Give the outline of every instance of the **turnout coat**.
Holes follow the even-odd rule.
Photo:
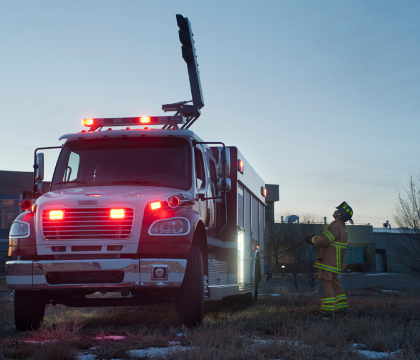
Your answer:
[[[312,236],[312,243],[320,248],[314,267],[334,273],[340,273],[342,268],[343,259],[344,259],[348,236],[347,228],[344,221],[339,218],[331,223],[325,232],[323,232],[321,236]]]

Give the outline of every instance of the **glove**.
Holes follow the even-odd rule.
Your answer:
[[[311,245],[313,245],[312,240],[312,239],[314,235],[309,235],[311,236],[306,236],[305,238],[305,242],[306,242]]]

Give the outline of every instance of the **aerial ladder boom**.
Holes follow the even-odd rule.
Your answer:
[[[169,104],[162,105],[162,108],[165,112],[172,111],[176,112],[175,116],[180,115],[184,116],[186,119],[186,123],[180,128],[189,128],[198,118],[201,114],[200,110],[204,105],[204,101],[201,86],[196,53],[195,51],[193,35],[191,24],[188,19],[179,14],[176,15],[179,31],[179,38],[182,45],[182,56],[187,65],[188,72],[191,91],[192,96],[192,100]],[[163,128],[169,128],[166,124]],[[186,105],[191,102],[192,102],[192,105]]]

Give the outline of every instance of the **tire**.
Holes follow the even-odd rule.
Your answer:
[[[258,292],[259,282],[261,278],[261,265],[260,260],[256,260],[255,262],[254,277],[254,282],[253,286],[254,288],[252,292],[252,296],[254,301],[256,301],[258,297]],[[267,276],[267,280],[268,282],[268,278]]]
[[[179,302],[178,316],[181,323],[188,327],[201,326],[203,319],[204,295],[204,273],[202,256],[199,247],[191,246],[190,250],[187,256],[187,264],[186,273],[181,288],[181,292]]]
[[[24,290],[14,290],[14,316],[16,329],[19,331],[31,330],[35,330],[41,326],[45,314],[45,310],[46,304],[41,292],[40,291]]]

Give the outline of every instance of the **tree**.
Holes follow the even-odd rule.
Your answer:
[[[281,245],[281,235],[280,237],[281,228],[275,223],[270,223],[266,225],[265,232],[265,248],[267,254],[276,254],[270,257],[275,259],[275,272],[278,273],[279,267],[279,257],[276,253],[278,252]],[[271,263],[269,260],[267,265]]]
[[[282,227],[282,234],[283,246],[291,249],[288,251],[289,255],[290,264],[287,265],[287,272],[292,276],[288,276],[297,290],[298,286],[298,274],[304,274],[304,280],[312,290],[316,283],[318,270],[313,266],[316,256],[318,252],[318,248],[302,242],[307,236],[318,235],[322,232],[322,225],[314,223],[313,217],[309,218],[308,216],[304,216],[301,224],[294,223],[290,224],[284,223]]]
[[[318,248],[314,247],[303,242],[306,236],[319,235],[322,233],[322,224],[315,223],[313,215],[307,214],[301,217],[301,223],[280,223],[268,224],[266,227],[266,246],[267,254],[274,254],[275,262],[275,272],[279,272],[279,262],[283,265],[288,276],[296,288],[298,288],[298,282],[299,274],[304,274],[304,280],[311,288],[315,287],[318,270],[313,267],[316,256],[318,252]]]
[[[394,219],[399,228],[401,235],[395,237],[392,243],[392,248],[395,255],[395,259],[402,265],[410,269],[414,275],[420,276],[420,190],[420,173],[410,176],[408,185],[398,192],[398,199],[395,210]]]

